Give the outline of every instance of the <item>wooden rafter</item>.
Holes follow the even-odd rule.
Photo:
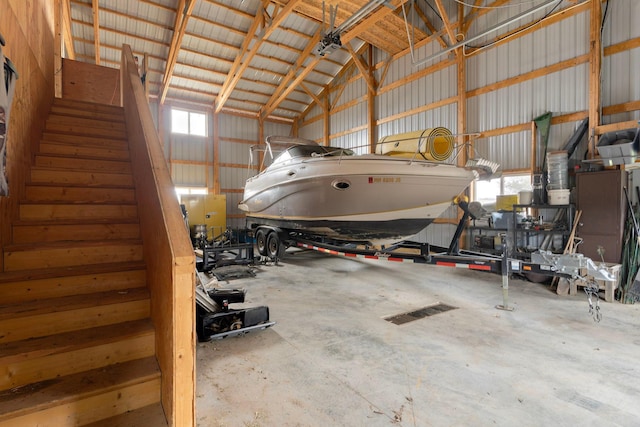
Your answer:
[[[437,8],[443,22],[444,27],[447,34],[450,40],[451,45],[452,45],[458,42],[452,28],[451,23],[445,8],[441,0],[435,0]]]
[[[66,52],[66,57],[75,61],[76,57],[75,50],[73,42],[73,38],[71,24],[71,19],[70,4],[69,0],[63,0],[62,5],[63,36],[64,43]]]
[[[448,47],[447,43],[443,39],[441,36],[437,35],[438,31],[426,15],[418,5],[419,4],[414,4],[414,9],[418,16],[429,30],[436,38],[436,39],[444,48]]]
[[[302,67],[308,67],[305,63],[310,56],[312,51],[316,46],[320,40],[321,33],[321,29],[318,29],[313,38],[307,45],[304,51],[299,56],[295,64],[290,69],[290,70],[282,80],[274,92],[269,100],[265,105],[264,109],[263,117],[265,117],[272,112],[275,108],[272,109],[273,104],[278,98],[277,98],[280,93],[287,90],[289,82],[292,82],[298,72]],[[312,71],[310,69],[309,71],[306,75]],[[304,79],[301,79],[300,82]]]
[[[316,103],[317,105],[322,106],[323,104],[319,97],[306,87],[307,86],[303,84],[305,83],[301,83],[300,86]]]
[[[100,47],[99,24],[99,0],[92,0],[93,29],[94,35],[94,46],[95,64],[100,66]]]
[[[224,104],[237,84],[246,69],[262,44],[262,41],[267,39],[272,33],[284,20],[301,0],[291,0],[286,6],[278,10],[278,13],[270,17],[268,26],[263,26],[259,39],[255,41],[251,49],[248,49],[249,43],[256,33],[264,17],[263,13],[257,13],[252,24],[246,39],[243,43],[241,51],[237,57],[226,81],[219,97],[216,101],[216,106],[215,111],[218,112],[223,108]]]
[[[170,81],[172,77],[180,48],[186,29],[188,20],[192,12],[197,0],[180,0],[176,12],[174,30],[162,83],[162,87],[160,93],[160,104],[164,103],[169,86]]]

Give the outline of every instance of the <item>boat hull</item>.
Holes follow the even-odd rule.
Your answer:
[[[451,206],[453,198],[462,192],[474,178],[472,173],[456,166],[423,161],[415,161],[371,155],[337,158],[311,158],[300,161],[293,160],[266,171],[246,181],[244,200],[238,206],[246,212],[251,223],[272,225],[288,229],[304,231],[340,240],[355,241],[385,242],[398,241],[418,233]]]

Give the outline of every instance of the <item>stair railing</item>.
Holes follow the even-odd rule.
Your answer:
[[[194,283],[195,259],[188,232],[185,227],[160,140],[155,127],[135,61],[130,46],[125,44],[122,49],[121,70],[121,99],[124,108],[143,245],[147,279],[151,297],[151,312],[156,331],[156,355],[162,374],[161,401],[169,426],[190,427],[195,426],[195,310]]]

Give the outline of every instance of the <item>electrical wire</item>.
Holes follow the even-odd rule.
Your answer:
[[[454,0],[455,2],[468,7],[478,9],[497,9],[513,7],[520,6],[526,4],[530,4],[535,3],[536,0],[526,0],[516,3],[509,4],[498,6],[481,6],[467,3],[461,0]]]
[[[437,9],[433,7],[429,1],[425,0],[425,2],[432,10],[438,17],[440,20],[444,22],[443,18],[442,17],[439,13]]]
[[[552,9],[539,19],[511,34],[504,38],[492,41],[481,45],[473,46],[469,45],[465,45],[465,48],[469,48],[474,49],[474,53],[479,49],[483,49],[491,46],[499,42],[501,42],[522,32],[536,25],[542,21],[547,18],[556,10],[563,0],[558,0],[558,2],[554,5]],[[453,1],[459,1],[455,0]]]
[[[609,0],[607,0],[601,24],[601,33],[603,32],[605,23],[607,16],[609,8]]]

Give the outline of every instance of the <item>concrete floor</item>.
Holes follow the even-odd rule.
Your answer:
[[[576,426],[640,426],[640,306],[600,302],[603,319],[598,325],[590,318],[585,294],[561,298],[544,285],[512,279],[509,296],[515,312],[498,311],[494,305],[502,303],[501,276],[467,270],[412,264],[347,259],[310,252],[288,254],[280,266],[261,267],[257,277],[230,282],[226,287],[246,287],[249,304],[268,304],[275,327],[241,337],[197,344],[197,426]],[[457,309],[397,326],[382,318],[439,303],[454,305]]]

